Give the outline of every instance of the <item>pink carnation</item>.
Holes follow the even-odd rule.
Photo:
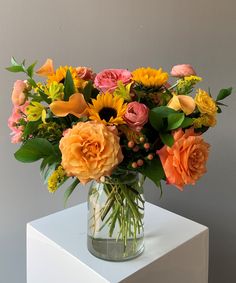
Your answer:
[[[135,101],[128,104],[126,112],[123,118],[126,122],[128,126],[136,131],[140,131],[144,125],[145,124],[146,124],[148,120],[148,116],[149,110],[147,106],[141,103]]]
[[[106,69],[96,75],[94,82],[96,87],[103,92],[114,92],[114,91],[117,87],[118,81],[120,81],[125,85],[131,82],[131,74],[128,70],[122,69]]]
[[[196,73],[192,66],[189,64],[183,64],[179,65],[176,65],[172,68],[171,73],[172,76],[175,77],[181,77],[179,78],[193,75],[196,75]]]
[[[15,105],[19,105],[17,106],[24,104],[26,100],[25,90],[27,89],[27,83],[21,80],[17,80],[14,84],[12,95],[12,103]]]
[[[18,125],[20,119],[22,119],[22,118],[26,120],[26,119],[23,114],[25,113],[26,108],[29,104],[29,102],[27,102],[23,105],[19,106],[15,105],[13,108],[12,113],[8,120],[8,127],[12,130],[11,137],[12,135],[11,142],[13,143],[17,143],[21,142],[22,139],[23,127]]]

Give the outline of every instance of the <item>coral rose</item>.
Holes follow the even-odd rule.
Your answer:
[[[190,128],[184,132],[181,128],[174,132],[174,143],[172,147],[165,146],[158,151],[159,156],[165,173],[168,184],[172,184],[181,190],[183,190],[183,186],[190,184],[194,185],[197,180],[206,172],[206,162],[208,158],[209,148],[209,144],[204,141],[201,135],[194,133],[194,129]]]
[[[181,77],[179,78],[193,75],[196,75],[196,73],[192,66],[189,64],[179,64],[181,65],[176,65],[172,68],[171,73],[172,76],[175,77]]]
[[[108,92],[113,93],[116,88],[117,88],[118,84],[119,80],[120,81],[125,85],[131,82],[131,74],[128,70],[122,69],[106,69],[96,75],[94,82],[96,87],[103,92]]]
[[[89,81],[87,80],[92,80],[92,82],[95,78],[96,74],[94,73],[93,72],[91,68],[85,67],[80,67],[82,66],[78,67],[77,66],[76,70],[78,77],[84,80]]]
[[[136,131],[140,131],[144,125],[145,124],[146,124],[148,120],[148,116],[149,110],[147,106],[141,103],[135,101],[130,103],[129,103],[127,107],[126,112],[123,117],[127,124],[130,128]]]
[[[14,84],[12,95],[12,102],[15,106],[19,106],[25,103],[26,99],[26,95],[25,92],[27,89],[27,83],[21,80],[17,80]]]
[[[62,155],[62,165],[69,176],[76,176],[82,184],[86,184],[89,181],[94,179],[97,180],[102,176],[110,176],[115,168],[123,159],[118,136],[110,131],[105,125],[94,121],[89,121],[87,122],[80,122],[73,126],[73,128],[68,130],[65,136],[61,140],[59,145]]]

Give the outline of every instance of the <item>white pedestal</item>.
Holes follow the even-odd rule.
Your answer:
[[[135,259],[129,261],[116,263],[98,259],[89,253],[86,246],[86,239],[87,203],[79,205],[48,216],[32,222],[27,225],[27,283],[116,283],[120,282],[125,283],[208,283],[208,228],[149,203],[146,203],[145,212],[145,250],[143,254]]]

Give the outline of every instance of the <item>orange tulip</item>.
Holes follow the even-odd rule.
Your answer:
[[[46,62],[35,72],[40,76],[45,77],[49,77],[47,76],[54,74],[53,61],[52,59],[47,59]]]
[[[87,104],[84,98],[83,94],[79,93],[74,93],[76,94],[71,95],[69,99],[69,101],[55,101],[50,104],[50,108],[54,115],[58,116],[59,117],[64,117],[68,115],[68,114],[72,114],[77,117],[79,118],[87,116]]]
[[[177,95],[175,93],[169,102],[167,106],[177,111],[180,110],[182,110],[186,115],[190,115],[195,109],[196,106],[193,98],[189,96],[185,95]]]

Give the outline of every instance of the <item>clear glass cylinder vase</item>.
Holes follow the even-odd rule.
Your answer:
[[[107,260],[114,261],[124,261],[135,257],[142,253],[144,249],[144,202],[142,181],[137,173],[127,172],[126,174],[115,176],[117,177],[106,177],[104,182],[93,182],[91,185],[88,196],[88,237],[87,241],[88,249],[94,256]]]

